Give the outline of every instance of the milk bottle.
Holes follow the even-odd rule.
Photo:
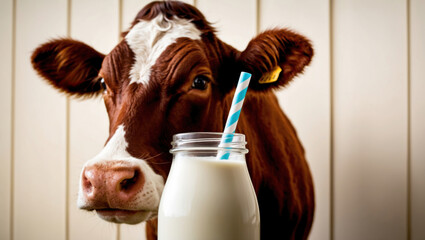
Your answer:
[[[255,192],[252,185],[245,160],[246,148],[245,136],[241,134],[235,134],[232,143],[219,148],[221,133],[185,133],[174,136],[173,147],[171,151],[174,155],[172,166],[161,199],[158,218],[158,240],[260,240],[260,218],[258,205]],[[216,155],[223,151],[230,152],[229,160],[219,160]]]

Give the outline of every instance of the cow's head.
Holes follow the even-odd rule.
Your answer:
[[[81,209],[96,210],[99,216],[108,221],[133,224],[155,217],[165,180],[168,174],[172,159],[168,152],[173,133],[196,131],[222,131],[226,116],[225,110],[237,82],[239,73],[243,70],[252,73],[251,92],[262,92],[272,88],[285,85],[310,62],[313,51],[307,39],[289,30],[277,29],[267,31],[252,39],[245,51],[240,52],[219,40],[215,35],[214,30],[197,9],[182,2],[152,2],[139,12],[128,32],[124,33],[124,39],[106,56],[83,43],[69,39],[57,39],[42,45],[35,51],[32,57],[33,67],[54,87],[67,94],[81,97],[102,95],[109,116],[110,126],[110,134],[104,149],[96,156],[85,164],[81,175],[78,205]],[[272,82],[259,83],[278,68],[283,69]]]

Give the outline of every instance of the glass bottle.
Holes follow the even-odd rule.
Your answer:
[[[158,240],[260,240],[260,220],[259,209],[255,192],[248,171],[245,156],[247,152],[244,134],[234,134],[232,142],[220,146],[222,133],[206,133],[197,132],[193,133],[185,133],[174,135],[172,145],[173,160],[170,172],[160,202],[158,217]],[[219,156],[224,153],[230,153],[228,160],[220,160]]]

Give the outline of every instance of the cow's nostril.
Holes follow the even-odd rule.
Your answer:
[[[84,171],[82,182],[83,188],[86,193],[88,193],[92,192],[93,187],[92,183],[89,178],[90,178],[91,175],[92,174],[86,171]]]
[[[136,169],[133,173],[133,176],[123,179],[119,184],[120,190],[124,192],[128,192],[132,191],[132,189],[137,187],[142,180],[141,177],[141,173],[137,170]]]

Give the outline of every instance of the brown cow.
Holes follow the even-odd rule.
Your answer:
[[[239,73],[244,70],[253,74],[237,130],[246,135],[250,152],[247,156],[247,163],[260,206],[262,239],[306,239],[312,225],[314,209],[314,196],[312,179],[302,146],[292,125],[281,109],[272,90],[286,85],[311,62],[313,51],[308,39],[287,29],[275,29],[266,31],[253,38],[243,52],[239,52],[216,37],[214,29],[197,9],[187,4],[173,1],[150,3],[138,13],[129,31],[123,34],[124,39],[106,56],[83,43],[69,39],[54,40],[42,45],[33,52],[32,63],[37,72],[57,89],[70,95],[81,97],[103,94],[110,121],[110,135],[104,148],[97,156],[86,163],[81,175],[78,207],[90,211],[95,210],[100,217],[108,221],[133,224],[146,221],[148,240],[156,239],[156,217],[160,196],[171,165],[172,156],[168,152],[173,134],[184,132],[199,131],[219,132],[223,129]],[[269,76],[278,66],[282,69],[276,81],[265,83],[261,80],[273,80]]]

